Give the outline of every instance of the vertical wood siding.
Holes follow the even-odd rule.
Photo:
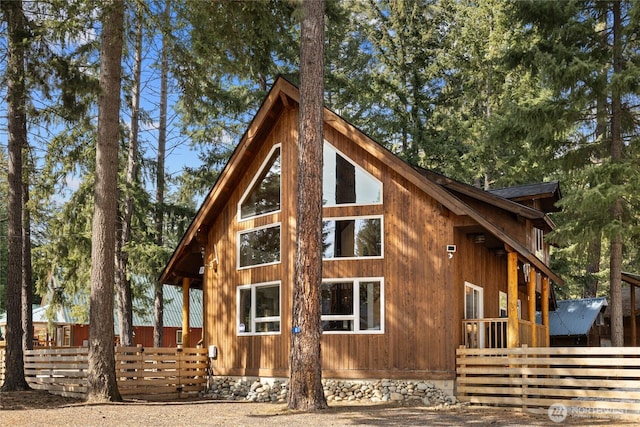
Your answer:
[[[334,260],[323,262],[323,277],[330,278],[384,277],[384,334],[324,334],[322,344],[323,369],[325,377],[362,378],[455,378],[455,350],[459,342],[463,303],[463,288],[465,279],[485,288],[486,315],[497,314],[499,284],[506,284],[506,262],[473,242],[454,228],[456,217],[376,157],[350,142],[346,137],[327,125],[325,129],[325,139],[383,183],[383,205],[332,207],[324,209],[324,216],[384,215],[384,259]],[[218,358],[214,362],[214,373],[224,375],[287,376],[295,238],[295,219],[296,195],[297,143],[297,109],[286,109],[260,147],[237,187],[229,190],[227,203],[210,227],[205,265],[213,260],[215,243],[220,263],[217,271],[207,267],[204,286],[204,343],[218,346]],[[236,336],[236,286],[281,280],[281,333],[276,335]],[[281,147],[282,187],[281,212],[237,223],[237,204],[273,145],[280,143]],[[275,222],[281,222],[282,254],[279,264],[242,270],[236,268],[236,243],[238,231]],[[458,251],[451,260],[446,251],[446,245],[458,244]]]

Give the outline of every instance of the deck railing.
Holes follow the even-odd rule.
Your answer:
[[[507,348],[507,329],[508,318],[483,318],[481,319],[466,319],[462,321],[462,326],[463,346],[467,348]],[[519,319],[519,340],[521,345],[525,345],[532,346],[534,333],[536,338],[536,346],[546,346],[546,329],[543,325],[535,324],[529,321]]]

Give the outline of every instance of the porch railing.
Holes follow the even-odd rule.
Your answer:
[[[484,318],[482,319],[466,319],[462,321],[462,334],[464,347],[469,348],[507,348],[507,318]],[[546,346],[546,328],[542,325],[536,324],[529,321],[519,319],[519,339],[521,345],[525,344],[529,346],[533,346],[533,338],[534,334],[536,338],[536,346]]]

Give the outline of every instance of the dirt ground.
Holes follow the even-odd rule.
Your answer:
[[[205,399],[183,401],[155,402],[131,400],[120,403],[102,404],[89,404],[79,400],[53,395],[43,391],[25,391],[21,392],[0,392],[0,426],[150,426],[246,426],[270,424],[276,426],[452,426],[460,425],[490,426],[546,426],[555,424],[545,415],[537,415],[515,411],[460,406],[436,409],[419,405],[385,404],[332,404],[328,410],[310,413],[290,411],[282,404],[216,401]],[[638,425],[638,422],[619,420],[570,417],[558,425]]]

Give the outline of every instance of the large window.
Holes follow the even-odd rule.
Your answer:
[[[383,278],[362,278],[356,279],[326,280],[322,283],[321,294],[322,325],[324,333],[343,333],[347,332],[360,333],[384,333],[384,301]]]
[[[323,152],[323,204],[326,206],[333,206],[347,204],[378,204],[382,203],[382,183],[338,151],[325,141]]]
[[[239,243],[238,258],[238,264],[239,268],[243,268],[260,265],[268,264],[272,264],[280,262],[280,250],[281,244],[280,229],[281,229],[279,222],[278,224],[254,229],[248,231],[240,232],[238,239]]]
[[[260,284],[246,285],[237,287],[237,331],[238,335],[246,335],[276,333],[280,333],[280,282]]]
[[[383,253],[382,234],[382,217],[373,217],[361,218],[329,218],[323,221],[323,259],[340,258],[382,257]]]
[[[280,202],[281,198],[280,183],[281,175],[280,146],[273,146],[272,151],[249,187],[249,190],[244,194],[239,203],[240,219],[245,219],[270,213],[275,212],[280,210]]]

